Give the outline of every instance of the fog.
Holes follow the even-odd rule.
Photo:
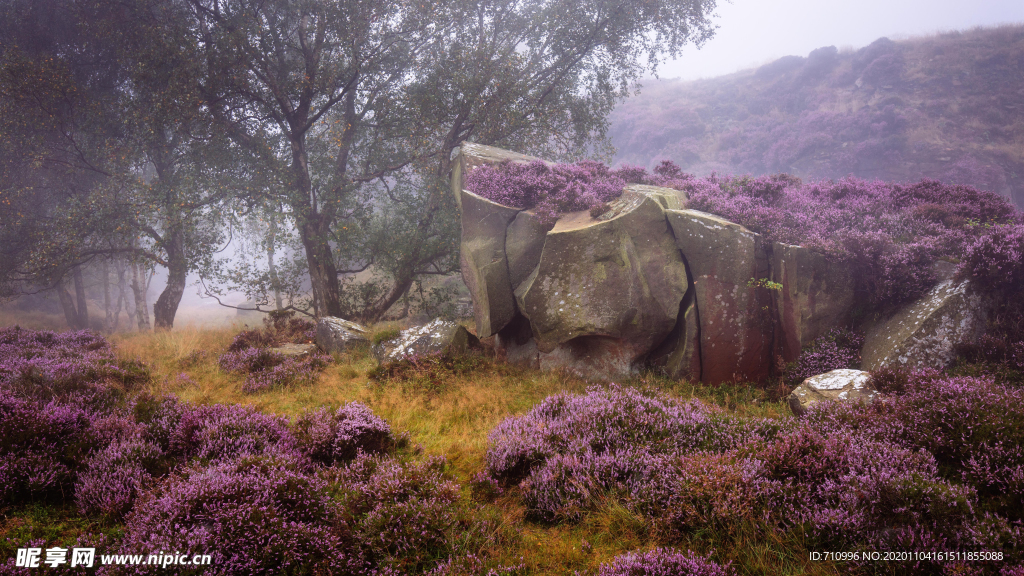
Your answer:
[[[779,0],[734,0],[721,2],[715,11],[716,35],[700,49],[688,45],[679,58],[659,67],[659,78],[689,80],[723,75],[754,67],[787,55],[805,56],[817,47],[828,46],[860,48],[881,37],[888,37],[893,40],[939,32],[1024,22],[1024,2],[1016,0]]]

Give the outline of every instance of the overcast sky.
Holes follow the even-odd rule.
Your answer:
[[[715,37],[698,50],[690,45],[679,60],[663,64],[659,69],[659,77],[689,79],[718,76],[753,67],[786,55],[804,56],[817,47],[828,46],[860,48],[883,36],[894,40],[939,32],[1010,23],[1024,23],[1024,0],[731,0],[720,0],[714,21],[719,27]]]

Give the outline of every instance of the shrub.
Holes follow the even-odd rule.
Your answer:
[[[521,164],[506,162],[495,165],[483,165],[466,174],[465,188],[496,203],[519,208],[534,209],[542,220],[552,224],[560,214],[590,209],[621,196],[625,181],[602,163],[590,161],[582,161],[575,164],[557,164],[551,167],[540,161],[534,161],[527,164]]]
[[[532,515],[546,519],[566,518],[577,519],[610,491],[631,499],[644,495],[649,501],[663,497],[659,471],[664,469],[668,459],[697,450],[732,447],[742,436],[768,434],[756,422],[743,427],[697,401],[684,402],[666,397],[648,397],[635,390],[612,386],[606,390],[593,388],[583,395],[561,394],[547,398],[525,415],[506,419],[490,433],[487,460],[488,473],[505,486],[518,484]]]
[[[803,350],[795,363],[787,368],[785,378],[790,384],[796,384],[810,377],[837,369],[855,368],[859,366],[861,358],[860,354],[864,341],[863,336],[843,328],[832,328],[824,335],[819,337],[809,346]]]
[[[71,498],[77,474],[92,451],[99,447],[99,440],[92,426],[92,416],[81,408],[53,403],[41,404],[36,401],[16,397],[8,391],[0,390],[0,502],[13,502],[46,499],[62,500]]]
[[[452,554],[472,552],[488,543],[496,526],[476,521],[472,512],[462,504],[458,484],[446,478],[443,472],[447,462],[442,458],[429,458],[423,461],[407,463],[361,454],[346,470],[332,473],[338,501],[343,507],[352,527],[368,558],[384,573],[416,573],[432,567]]]
[[[598,576],[728,576],[735,573],[728,563],[721,565],[711,560],[710,556],[704,557],[689,551],[684,554],[668,548],[656,548],[646,552],[632,552],[615,557],[610,563],[601,566],[598,571]]]
[[[378,417],[366,406],[357,402],[350,402],[333,412],[323,406],[304,414],[295,422],[297,441],[314,462],[329,465],[339,462],[353,460],[360,451],[370,454],[387,452],[396,442],[386,421]]]
[[[267,456],[253,456],[200,468],[187,469],[169,479],[154,491],[145,495],[126,520],[124,537],[119,545],[123,553],[139,553],[143,551],[175,550],[191,554],[212,554],[212,563],[203,574],[294,574],[327,573],[368,574],[368,565],[360,556],[360,548],[327,491],[323,481],[296,468],[294,464]],[[186,567],[171,566],[161,571],[168,573],[194,573]]]
[[[264,348],[246,348],[236,351],[228,351],[220,357],[219,364],[224,371],[243,374],[247,376],[242,388],[245,393],[255,393],[273,389],[314,383],[318,375],[331,360],[329,355],[313,352],[298,360]]]
[[[251,407],[239,405],[212,405],[208,406],[184,407],[169,437],[169,450],[172,455],[188,458],[195,457],[211,461],[223,461],[245,456],[257,456],[268,452],[301,463],[304,459],[288,427],[287,418],[263,414]]]
[[[116,356],[106,340],[91,331],[71,331],[62,333],[26,330],[16,327],[0,329],[0,389],[10,390],[25,398],[33,398],[41,402],[58,401],[92,409],[108,409],[120,403],[126,392],[149,380],[150,374],[145,365],[136,360],[121,360]]]
[[[86,463],[84,471],[79,474],[75,487],[75,499],[79,509],[85,515],[99,514],[112,519],[118,519],[130,510],[135,500],[155,474],[166,472],[163,462],[163,455],[159,448],[153,444],[137,440],[115,442],[96,452]]]

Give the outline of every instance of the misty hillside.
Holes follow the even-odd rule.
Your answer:
[[[696,81],[647,81],[641,94],[626,101],[612,113],[610,136],[618,151],[614,161],[651,167],[663,159],[670,159],[692,173],[789,173],[804,178],[839,178],[847,175],[896,181],[915,181],[925,178],[971,185],[1008,196],[1024,208],[1024,25],[946,33],[896,42],[884,37],[857,51],[839,51],[833,46],[818,48],[805,57],[787,56],[758,68],[716,78]]]

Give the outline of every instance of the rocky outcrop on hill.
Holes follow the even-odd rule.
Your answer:
[[[459,151],[451,181],[462,213],[462,274],[472,296],[477,337],[494,337],[495,346],[509,361],[547,369],[566,369],[594,379],[612,380],[630,376],[645,367],[657,367],[673,378],[687,378],[713,384],[731,381],[763,381],[775,375],[781,363],[795,361],[803,349],[832,328],[848,326],[858,305],[849,268],[805,247],[769,242],[743,226],[704,212],[686,208],[687,194],[673,189],[635,185],[625,187],[621,197],[595,210],[561,214],[552,225],[530,210],[500,205],[462,188],[465,172],[492,161],[528,162],[533,158],[490,147],[466,143]],[[965,284],[942,283],[918,303],[874,327],[864,351],[864,367],[871,369],[896,361],[909,366],[935,365],[948,360],[954,343],[973,334],[983,323],[982,306]]]

